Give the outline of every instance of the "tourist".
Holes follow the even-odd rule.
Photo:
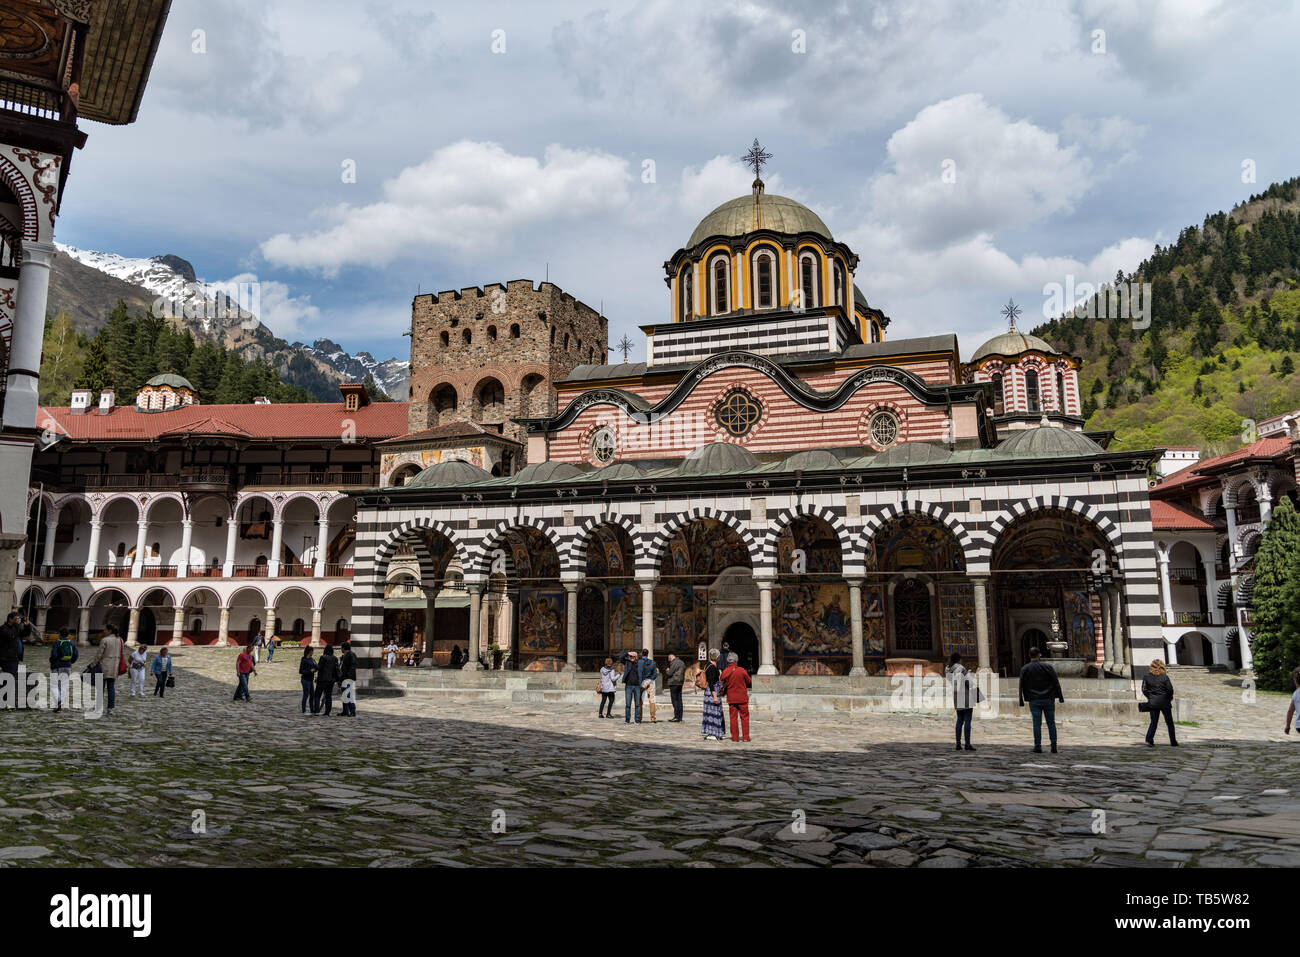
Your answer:
[[[301,713],[306,714],[310,705],[312,706],[314,678],[318,666],[313,656],[313,651],[310,645],[304,649],[299,668],[302,691]]]
[[[1172,682],[1167,673],[1167,669],[1163,660],[1155,659],[1148,665],[1148,674],[1142,679],[1141,692],[1147,699],[1150,721],[1145,740],[1148,746],[1154,746],[1154,739],[1162,714],[1164,717],[1171,746],[1178,746],[1172,715],[1172,700],[1174,693]]]
[[[91,674],[100,674],[103,682],[104,714],[112,713],[115,706],[115,680],[123,670],[122,665],[124,661],[124,642],[112,624],[106,626],[104,633],[95,652],[95,656],[90,662],[86,671]]]
[[[971,751],[977,750],[970,744],[971,728],[974,708],[981,696],[972,674],[963,666],[960,653],[955,652],[951,654],[947,672],[947,676],[953,692],[956,715],[956,751],[963,750],[963,732],[964,732],[964,750]]]
[[[66,696],[71,673],[71,667],[78,659],[79,653],[75,643],[72,639],[72,629],[65,627],[60,630],[60,637],[51,648],[49,660],[50,664],[52,696],[56,711],[61,710],[63,701]]]
[[[731,738],[733,742],[741,741],[750,742],[749,723],[749,689],[752,685],[751,675],[739,664],[738,656],[731,654],[729,666],[721,673],[721,681],[729,707],[731,724]]]
[[[598,714],[599,718],[613,718],[612,711],[615,700],[617,680],[617,673],[612,659],[607,657],[603,666],[600,670],[599,692],[601,699]]]
[[[423,656],[424,646],[424,638],[422,629],[417,627],[414,632],[412,643],[412,652],[407,661],[407,665],[411,667],[417,667]]]
[[[260,650],[264,644],[264,639],[261,632],[257,632],[255,635],[251,644],[251,654],[253,665],[259,664]]]
[[[1024,707],[1027,698],[1033,722],[1034,753],[1042,753],[1041,742],[1041,723],[1046,718],[1052,754],[1057,752],[1057,732],[1055,722],[1055,702],[1064,700],[1056,670],[1041,659],[1038,647],[1030,647],[1029,652],[1030,661],[1023,666],[1019,678],[1019,704]]]
[[[669,692],[674,716],[668,721],[680,723],[683,719],[683,707],[682,692],[686,669],[684,661],[671,652],[668,656],[668,666],[665,672],[665,684]]]
[[[316,676],[316,686],[312,706],[313,715],[322,713],[327,716],[331,715],[332,705],[333,688],[339,677],[339,667],[338,660],[335,656],[332,645],[326,645],[318,665]]]
[[[640,664],[642,691],[643,700],[648,701],[651,724],[656,722],[656,684],[659,674],[658,669],[648,649],[643,649]]]
[[[243,700],[251,703],[251,698],[249,692],[249,685],[250,675],[256,675],[256,646],[254,642],[250,642],[237,657],[236,665],[238,684],[233,700]]]
[[[1290,734],[1293,724],[1297,731],[1300,732],[1300,667],[1292,672],[1293,691],[1285,722],[1284,733]]]
[[[697,674],[697,687],[704,691],[702,733],[706,740],[721,740],[725,732],[723,713],[720,695],[721,689],[720,672],[717,663],[719,659],[719,649],[710,649],[708,653],[708,666]]]
[[[622,657],[625,662],[623,680],[625,691],[625,723],[631,723],[635,703],[635,723],[641,723],[642,707],[642,692],[640,668],[637,651],[628,651]]]
[[[449,663],[448,667],[452,669],[459,669],[462,665],[461,650],[458,644],[454,644],[450,654]]]
[[[266,640],[267,654],[267,662],[268,664],[272,662],[277,643],[279,640],[278,636],[273,634]]]
[[[6,617],[4,625],[0,627],[0,672],[9,675],[13,684],[14,703],[16,704],[16,696],[19,692],[18,679],[18,670],[24,651],[22,638],[23,616],[17,612],[10,612]],[[7,710],[12,705],[6,705]]]
[[[162,646],[152,662],[152,672],[155,677],[155,683],[154,696],[165,697],[165,690],[172,674],[172,660],[167,647]]]
[[[147,657],[146,646],[141,643],[132,652],[129,658],[130,697],[138,696],[143,697],[143,690]]]
[[[352,650],[350,641],[344,641],[342,645],[343,653],[340,660],[340,679],[342,687],[342,715],[347,716],[356,716],[356,699],[357,659],[355,654]]]
[[[386,667],[390,669],[395,665],[398,648],[397,644],[390,639],[390,643],[386,647]]]

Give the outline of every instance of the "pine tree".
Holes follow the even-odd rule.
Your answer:
[[[1259,687],[1264,690],[1293,691],[1291,674],[1300,663],[1300,517],[1289,499],[1283,497],[1274,509],[1272,517],[1255,557],[1254,604],[1252,654]]]
[[[367,373],[364,383],[365,388],[369,397],[372,402],[389,402],[393,401],[389,395],[380,388],[373,378],[373,374]]]
[[[93,339],[87,348],[81,372],[75,384],[76,388],[89,389],[97,393],[108,388],[112,388],[110,364],[106,352],[103,334]]]

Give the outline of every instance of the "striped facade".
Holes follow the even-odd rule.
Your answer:
[[[914,511],[943,524],[959,542],[968,578],[990,578],[995,589],[1002,584],[990,562],[1001,536],[1018,518],[1067,512],[1094,526],[1112,548],[1115,581],[1120,582],[1120,637],[1128,650],[1125,657],[1137,671],[1162,653],[1159,589],[1144,462],[1126,461],[1055,463],[1051,480],[1030,475],[927,481],[914,471],[906,490],[846,473],[834,482],[796,488],[751,488],[735,480],[672,494],[637,494],[633,488],[607,488],[604,495],[569,496],[565,489],[530,489],[513,501],[467,503],[460,494],[436,493],[443,501],[399,503],[399,495],[363,494],[357,506],[357,562],[353,614],[353,641],[364,669],[377,668],[382,635],[384,573],[397,541],[414,541],[419,530],[430,529],[447,536],[465,570],[465,584],[482,586],[504,529],[524,525],[540,529],[557,546],[562,580],[579,581],[585,573],[585,549],[594,528],[603,521],[623,526],[631,536],[637,580],[653,581],[665,546],[677,528],[701,516],[717,519],[736,531],[749,550],[755,580],[772,579],[777,575],[776,542],[782,528],[799,516],[814,515],[829,521],[840,540],[845,579],[854,578],[865,567],[873,536],[892,518]]]

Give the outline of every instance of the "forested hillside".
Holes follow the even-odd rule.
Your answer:
[[[1241,445],[1244,419],[1257,421],[1300,407],[1300,383],[1296,355],[1300,350],[1300,177],[1271,187],[1230,211],[1211,214],[1200,225],[1184,228],[1175,243],[1157,249],[1132,275],[1118,275],[1115,281],[1151,283],[1151,325],[1136,329],[1131,318],[1089,318],[1087,306],[1039,327],[1033,332],[1085,360],[1080,381],[1088,429],[1117,431],[1115,449],[1129,449],[1176,445],[1197,446],[1210,455]],[[1095,299],[1090,305],[1094,315],[1105,316],[1105,306]]]

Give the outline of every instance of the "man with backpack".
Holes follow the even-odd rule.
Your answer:
[[[72,629],[65,627],[60,630],[60,637],[53,645],[49,656],[52,694],[54,709],[59,712],[66,697],[72,667],[80,655],[75,643],[71,639]]]
[[[634,651],[627,651],[621,658],[624,664],[623,682],[625,687],[625,723],[631,723],[633,714],[633,707],[635,704],[635,723],[641,723],[642,707],[642,684],[641,671],[638,653]]]
[[[656,716],[656,686],[659,675],[658,668],[652,657],[649,649],[643,649],[640,663],[641,671],[642,695],[643,701],[648,703],[651,723],[657,723]]]

